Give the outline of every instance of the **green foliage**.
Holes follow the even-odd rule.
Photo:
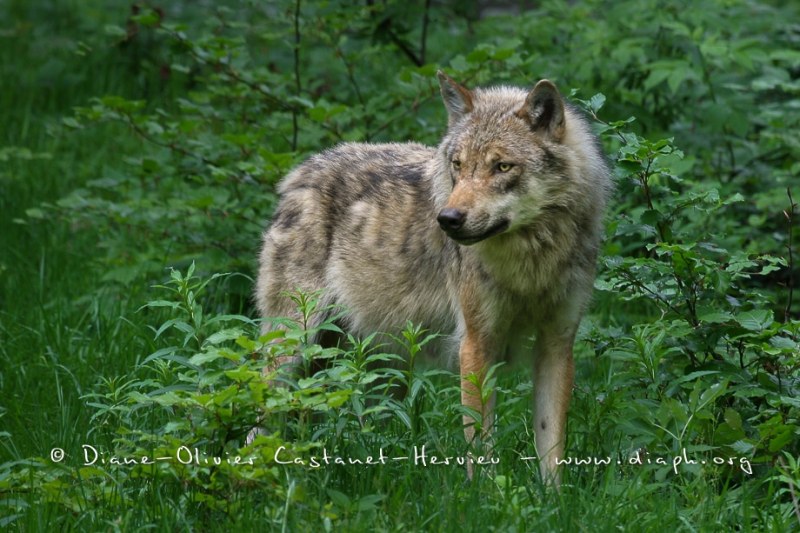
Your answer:
[[[745,200],[739,192],[722,199],[718,189],[680,179],[680,169],[685,169],[684,154],[674,147],[672,138],[653,142],[622,130],[628,123],[605,124],[605,132],[620,139],[617,165],[621,192],[641,197],[639,204],[610,223],[609,231],[628,252],[627,256],[609,255],[604,258],[605,274],[597,281],[597,289],[622,295],[622,299],[657,311],[658,321],[652,324],[635,324],[631,336],[618,336],[614,333],[598,333],[595,341],[605,342],[604,352],[614,360],[639,366],[633,375],[626,373],[619,384],[629,387],[636,382],[643,386],[621,414],[622,427],[633,425],[630,445],[673,452],[719,449],[730,455],[747,453],[757,463],[772,464],[776,453],[786,449],[797,454],[798,424],[800,420],[797,366],[799,320],[788,320],[789,308],[783,321],[775,320],[773,307],[759,280],[788,266],[783,258],[726,250],[726,236],[707,232],[709,221],[722,218],[723,211]],[[714,405],[725,406],[715,412]]]
[[[0,147],[0,236],[0,361],[0,415],[0,526],[24,529],[189,529],[374,530],[494,527],[503,530],[612,528],[634,523],[642,528],[788,530],[799,521],[800,401],[800,270],[797,257],[800,94],[797,6],[747,0],[542,2],[534,9],[494,16],[458,2],[248,2],[231,0],[204,7],[177,1],[164,10],[155,2],[9,3],[0,8],[14,22],[0,29],[0,100],[4,115]],[[427,367],[424,354],[436,336],[411,324],[398,336],[349,337],[334,324],[338,309],[322,309],[318,294],[292,294],[303,320],[282,320],[277,331],[262,332],[249,303],[258,238],[275,205],[277,181],[308,154],[345,141],[437,141],[446,122],[434,76],[438,67],[465,84],[508,83],[528,85],[549,77],[593,118],[614,167],[617,187],[598,276],[594,308],[581,332],[567,450],[575,457],[608,460],[598,466],[567,466],[562,496],[543,491],[532,456],[529,378],[515,366],[496,367],[481,381],[471,377],[485,401],[498,392],[494,465],[466,484],[462,467],[422,467],[391,459],[380,465],[309,465],[328,456],[365,461],[380,454],[412,456],[424,444],[430,457],[465,455],[462,415],[458,375]],[[322,347],[312,342],[321,333],[341,335],[340,348]],[[61,461],[47,456],[55,447],[67,451]],[[248,445],[246,437],[257,424],[263,431]],[[143,465],[142,456],[172,458]],[[139,463],[114,465],[111,455]]]
[[[334,316],[311,329],[305,328],[323,310],[313,295],[294,295],[304,320],[297,322],[282,320],[283,328],[258,335],[258,323],[242,315],[208,315],[200,302],[205,288],[220,275],[199,281],[191,264],[186,274],[173,270],[167,284],[158,287],[169,297],[148,302],[141,310],[169,310],[153,335],[163,346],[148,356],[129,375],[101,380],[97,391],[83,397],[91,408],[92,442],[67,459],[77,464],[60,465],[65,455],[34,459],[4,464],[1,489],[6,492],[31,494],[30,500],[5,502],[22,510],[51,503],[72,511],[95,510],[91,520],[101,521],[136,508],[144,483],[161,482],[168,498],[179,488],[181,506],[196,506],[210,513],[230,517],[240,513],[249,500],[229,497],[237,491],[257,491],[276,523],[289,520],[283,504],[272,507],[270,501],[312,505],[310,493],[322,489],[339,510],[327,506],[323,513],[328,524],[340,523],[351,511],[360,517],[373,511],[384,496],[376,493],[353,502],[342,492],[312,485],[296,472],[335,465],[372,464],[371,451],[398,445],[397,441],[380,435],[385,428],[418,437],[422,425],[449,422],[457,399],[454,387],[446,402],[436,402],[430,411],[419,408],[436,392],[431,379],[442,371],[415,372],[412,361],[433,337],[410,325],[400,336],[409,358],[378,352],[372,338],[361,340],[351,339],[352,351],[309,344],[307,340],[320,330],[337,330]],[[289,357],[299,357],[307,371],[298,376],[278,364]],[[312,361],[326,360],[330,365],[315,373],[310,372]],[[392,396],[396,381],[404,384],[404,392]],[[261,429],[248,444],[245,437],[259,425]],[[449,414],[436,412],[441,405],[448,405]],[[452,426],[453,434],[460,434],[458,426]],[[112,516],[105,506],[114,504]]]

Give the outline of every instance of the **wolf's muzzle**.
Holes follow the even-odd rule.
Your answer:
[[[463,227],[466,219],[466,214],[458,209],[446,208],[441,211],[437,219],[442,230],[452,239],[460,244],[468,246],[476,243],[503,232],[509,228],[509,220],[502,220],[482,233],[477,234],[465,232]]]
[[[449,234],[449,233],[457,231],[462,227],[466,218],[466,213],[458,209],[452,208],[443,208],[437,217],[437,221],[442,229]]]

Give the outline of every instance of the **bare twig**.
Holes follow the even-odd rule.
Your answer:
[[[337,55],[341,60],[345,67],[348,80],[353,88],[360,105],[366,112],[366,103],[360,90],[359,84],[355,78],[355,70],[353,65],[347,58],[345,51],[341,47],[337,49]],[[372,122],[372,114],[365,114],[366,130],[366,134],[365,136],[367,141],[371,140],[370,137],[370,130]]]
[[[787,220],[788,244],[787,242],[788,256],[788,266],[789,274],[787,284],[788,294],[786,306],[784,312],[784,321],[788,323],[791,318],[791,311],[793,300],[794,276],[793,238],[794,213],[797,205],[793,200],[791,189],[787,186],[787,195],[789,199],[789,209],[782,212]]]
[[[370,133],[372,136],[376,135],[384,130],[401,118],[408,115],[408,111],[405,109],[393,116]],[[415,100],[415,107],[425,104],[440,94],[431,84],[431,90],[428,95]],[[478,67],[473,75],[460,79],[461,83],[468,84],[476,77],[477,73],[481,71],[488,61],[483,61]]]
[[[301,36],[299,22],[300,18],[301,0],[296,0],[294,15],[294,35],[295,39],[294,50],[294,69],[296,96],[300,96],[301,91],[300,66],[300,52]],[[293,108],[292,113],[293,132],[292,139],[292,150],[297,150],[298,128],[298,111]]]
[[[392,30],[389,22],[387,21],[382,28],[387,34],[391,40],[409,59],[415,66],[419,67],[424,65],[424,63],[410,47]]]
[[[387,19],[380,23],[378,27],[381,31],[385,32],[390,39],[409,59],[414,65],[419,67],[424,65],[426,61],[427,37],[431,0],[426,0],[424,8],[420,40],[419,53],[414,52],[408,44],[399,36],[393,31],[391,23],[391,19]],[[373,2],[368,1],[367,5],[373,7]]]
[[[420,54],[419,59],[420,57],[421,64],[425,64],[426,60],[426,52],[427,32],[429,20],[429,12],[430,8],[431,0],[426,0],[424,10],[422,29],[421,36]]]

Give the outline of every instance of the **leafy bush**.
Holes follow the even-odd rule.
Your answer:
[[[687,186],[672,171],[684,158],[669,139],[655,142],[618,131],[619,123],[607,127],[622,140],[617,163],[627,180],[620,182],[623,191],[632,185],[643,200],[641,207],[611,223],[610,229],[617,238],[645,244],[636,255],[604,257],[605,273],[597,282],[598,289],[621,295],[624,301],[640,302],[659,313],[657,322],[634,324],[630,337],[598,332],[594,342],[605,342],[602,351],[613,360],[638,366],[637,371],[624,373],[619,385],[629,388],[637,384],[640,390],[621,417],[622,427],[633,424],[632,444],[671,452],[721,450],[731,456],[748,455],[757,463],[772,464],[778,452],[795,446],[798,415],[796,369],[800,320],[776,321],[770,301],[753,281],[786,267],[785,260],[767,255],[756,256],[723,248],[724,240],[694,230],[692,220],[695,216],[712,217],[743,199],[739,193],[724,201],[716,189]],[[725,407],[716,412],[712,409],[715,403]],[[673,182],[680,193],[675,195],[670,187]]]

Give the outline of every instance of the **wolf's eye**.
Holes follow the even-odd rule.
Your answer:
[[[461,162],[458,160],[453,160],[452,163],[453,169],[457,171],[460,170],[461,166]]]
[[[503,173],[510,171],[513,167],[514,165],[509,163],[505,163],[501,162],[502,163],[498,163],[497,167],[498,171],[502,172]]]

